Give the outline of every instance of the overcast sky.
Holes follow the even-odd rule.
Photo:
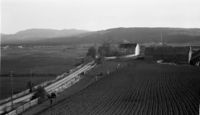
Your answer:
[[[1,0],[1,29],[2,33],[14,33],[21,30],[32,28],[41,28],[64,29],[68,29],[73,28],[77,29],[94,30],[100,30],[109,28],[120,27],[175,27],[196,28],[200,28],[200,0]]]

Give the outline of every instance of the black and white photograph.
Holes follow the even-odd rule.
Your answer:
[[[200,0],[0,0],[0,35],[0,115],[200,115]]]

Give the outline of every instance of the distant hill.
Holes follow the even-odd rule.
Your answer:
[[[61,37],[68,37],[78,35],[89,32],[84,30],[68,29],[59,30],[53,29],[28,29],[26,30],[20,31],[14,34],[1,34],[1,41],[3,44],[6,43],[20,43],[29,42],[38,41],[46,39]]]
[[[193,44],[194,43],[199,43],[200,45],[200,29],[196,29],[172,28],[112,28],[114,29],[109,29],[100,31],[90,32],[85,33],[78,36],[67,36],[51,38],[42,39],[33,41],[34,42],[29,42],[21,41],[23,42],[18,42],[18,44],[33,44],[38,45],[36,44],[45,45],[52,45],[67,44],[71,44],[90,43],[96,43],[109,42],[113,42],[115,43],[124,41],[124,40],[132,42],[145,43],[157,43],[161,41],[161,35],[162,37],[164,42],[168,43],[185,44],[189,43]]]

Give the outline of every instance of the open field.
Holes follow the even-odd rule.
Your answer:
[[[2,49],[1,52],[1,67],[0,88],[0,99],[10,96],[11,92],[10,80],[9,75],[10,71],[13,71],[13,79],[14,93],[16,93],[23,90],[27,88],[27,83],[30,79],[30,74],[32,70],[32,80],[35,85],[44,81],[55,78],[56,76],[68,71],[70,69],[75,67],[77,63],[80,63],[81,59],[79,58],[85,56],[87,49],[87,45],[85,46],[28,46],[21,48],[16,47],[18,46],[11,46],[7,49]]]
[[[10,78],[8,77],[1,77],[0,80],[1,85],[0,86],[0,99],[3,99],[7,97],[11,96],[11,85]],[[14,77],[13,80],[13,87],[14,93],[18,93],[23,90],[28,89],[27,84],[30,80],[30,77]],[[40,76],[42,77],[36,76],[38,77],[32,77],[32,80],[31,80],[34,85],[41,83],[45,81],[50,80],[55,78],[55,76],[45,76],[47,77]]]
[[[117,71],[102,79],[91,85],[85,89],[69,97],[40,114],[45,115],[53,114],[58,115],[75,115],[79,114],[84,115],[93,114],[111,115],[109,114],[117,115],[115,114],[123,115],[131,114],[140,115],[197,115],[199,110],[199,105],[200,101],[199,97],[200,87],[200,69],[196,67],[179,65],[175,66],[173,65],[169,65],[157,64],[152,62],[140,61],[132,61],[134,62],[129,62],[128,66]]]
[[[33,46],[21,48],[18,48],[13,46],[5,50],[2,50],[1,55],[1,74],[7,74],[11,71],[12,71],[16,74],[30,74],[31,69],[33,73],[52,74],[59,74],[66,71],[67,70],[72,67],[78,62],[80,61],[80,57],[84,56],[86,54],[87,48],[82,47],[70,46]]]

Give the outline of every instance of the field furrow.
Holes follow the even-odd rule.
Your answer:
[[[40,114],[50,115],[48,114],[63,115],[100,115],[163,115],[194,115],[198,114],[198,110],[199,98],[198,92],[200,88],[200,72],[197,72],[197,69],[185,66],[164,65],[152,63],[146,63],[141,61],[129,63],[129,66],[116,71],[94,83],[85,89],[79,92],[74,95],[67,98],[65,100]],[[190,74],[194,72],[196,74]]]

